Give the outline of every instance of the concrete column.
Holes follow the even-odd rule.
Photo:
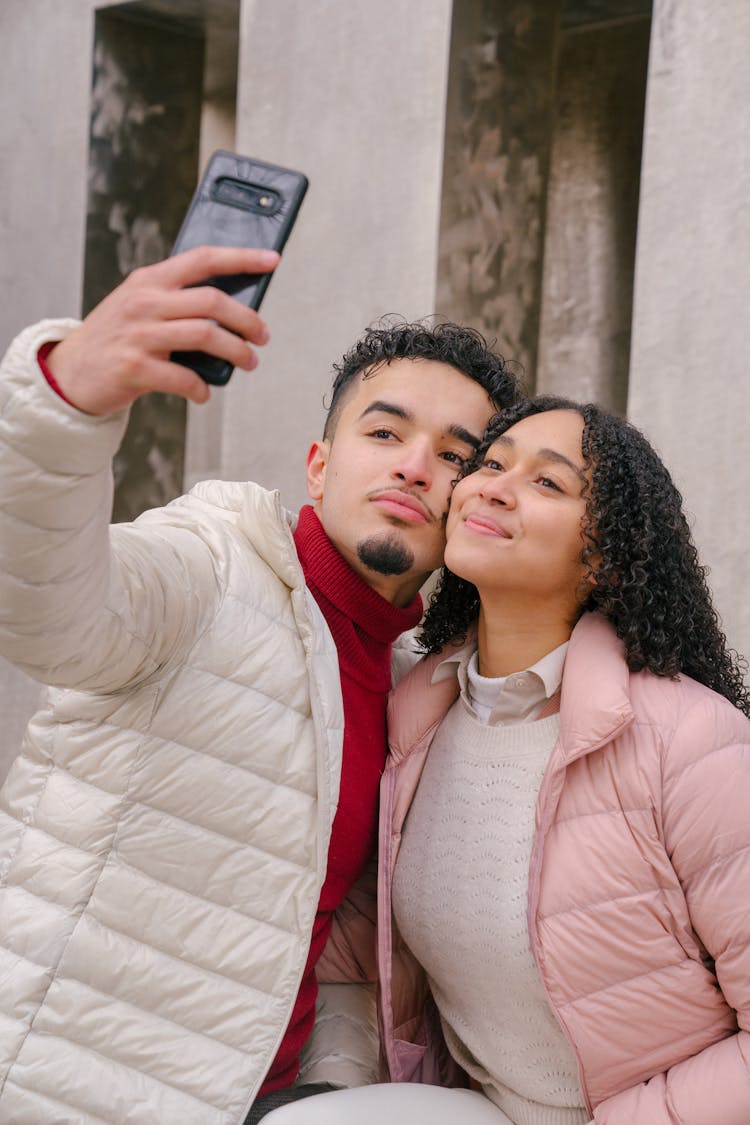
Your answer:
[[[204,63],[204,37],[176,19],[158,23],[127,7],[97,14],[90,116],[89,184],[83,300],[85,314],[135,269],[168,256],[192,196],[198,173]],[[126,436],[113,464],[116,486],[113,514],[114,521],[131,520],[144,510],[164,504],[182,493],[186,410],[184,400],[172,395],[148,394],[133,404]]]
[[[28,323],[52,315],[80,316],[86,212],[89,114],[93,36],[93,2],[62,6],[55,0],[5,0],[0,7],[0,103],[4,107],[0,135],[0,348],[3,352],[14,335]],[[19,747],[23,729],[38,700],[40,686],[0,660],[0,774],[3,778]]]
[[[0,343],[2,350],[23,326],[46,315],[80,315],[86,211],[89,114],[93,37],[93,3],[60,4],[57,0],[4,0],[0,7],[0,103],[4,107],[0,136]]]
[[[331,382],[331,365],[374,318],[390,312],[418,318],[434,311],[451,0],[346,0],[244,0],[241,7],[236,143],[238,151],[302,170],[312,183],[282,263],[270,287],[263,311],[273,334],[260,368],[250,376],[237,372],[221,397],[221,449],[217,467],[223,477],[252,479],[281,488],[284,501],[293,508],[305,500],[304,465],[307,447],[322,431],[325,397]],[[194,476],[189,432],[187,471]]]
[[[624,414],[626,408],[638,196],[650,21],[646,18],[591,25],[566,32],[561,38],[556,102],[557,106],[548,190],[537,391],[598,402],[607,408]]]
[[[684,494],[687,509],[695,515],[695,537],[703,561],[711,568],[710,581],[731,645],[750,654],[750,550],[748,424],[750,413],[750,369],[748,365],[747,295],[750,284],[750,69],[747,64],[747,45],[750,40],[750,7],[745,0],[725,0],[709,5],[697,0],[655,0],[647,98],[636,265],[629,414],[654,440]]]
[[[107,0],[88,0],[62,5],[55,0],[4,0],[0,7],[0,102],[6,109],[0,127],[0,351],[23,326],[47,316],[79,316],[82,310],[89,187],[89,147],[92,107],[92,72],[95,10],[112,6]],[[0,776],[18,749],[24,725],[39,698],[39,686],[0,661]],[[110,89],[110,109],[119,106],[117,89]],[[104,286],[117,283],[117,275]],[[100,91],[102,102],[108,93]]]
[[[499,350],[509,359],[520,362],[530,386],[534,383],[537,353],[546,200],[560,3],[556,0],[534,5],[525,0],[463,0],[455,4],[447,116],[443,206],[441,218],[438,311],[449,318],[470,324],[497,341]]]

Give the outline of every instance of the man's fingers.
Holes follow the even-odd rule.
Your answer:
[[[256,311],[241,304],[238,300],[211,286],[200,286],[194,288],[164,291],[156,294],[152,302],[154,313],[173,325],[178,320],[204,318],[218,323],[252,343],[260,345],[267,343],[270,337],[267,326]]]
[[[156,355],[166,355],[174,351],[201,351],[225,360],[236,366],[250,371],[257,366],[258,360],[253,350],[243,338],[215,323],[205,319],[182,319],[153,325],[144,341],[148,353]]]
[[[149,386],[151,390],[177,395],[199,404],[205,403],[210,397],[210,388],[200,377],[191,370],[179,364],[165,360],[161,361],[153,360],[149,367]]]
[[[278,253],[272,250],[207,246],[185,251],[145,269],[153,272],[153,280],[171,287],[184,287],[198,284],[216,276],[244,273],[266,273],[275,268],[280,258]]]

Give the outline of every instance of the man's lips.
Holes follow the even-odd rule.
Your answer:
[[[508,539],[512,538],[511,534],[501,527],[488,517],[484,516],[479,513],[472,513],[465,518],[464,525],[472,531],[480,534]]]
[[[397,518],[402,521],[416,524],[430,522],[432,517],[422,502],[412,495],[397,489],[383,491],[376,494],[371,498],[371,502],[377,506],[385,513]]]

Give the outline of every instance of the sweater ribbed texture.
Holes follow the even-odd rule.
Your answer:
[[[452,707],[435,738],[405,827],[394,879],[394,914],[404,939],[427,971],[451,1053],[515,1125],[582,1125],[591,1119],[583,1105],[575,1056],[548,1005],[530,947],[526,917],[529,860],[533,841],[535,804],[544,770],[559,729],[559,714],[514,726],[481,725],[463,697]]]

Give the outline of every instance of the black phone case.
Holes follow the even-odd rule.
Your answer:
[[[308,186],[308,180],[302,173],[219,149],[212,155],[194,196],[173,248],[172,254],[205,245],[266,248],[281,251],[286,243]],[[255,310],[259,308],[272,274],[244,274],[211,278],[205,284],[214,285]],[[198,351],[172,353],[173,360],[191,368],[209,384],[226,385],[233,371],[232,365],[222,359]]]

